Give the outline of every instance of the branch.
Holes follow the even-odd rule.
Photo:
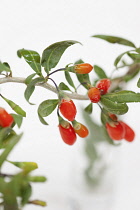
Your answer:
[[[25,84],[25,78],[17,77],[3,77],[5,78],[0,78],[0,84],[11,82],[14,83],[20,83]],[[72,99],[83,100],[89,100],[88,96],[87,95],[83,95],[75,93],[66,93],[66,95]],[[39,86],[47,89],[57,94],[57,91],[55,87],[47,83],[37,83],[36,86]]]

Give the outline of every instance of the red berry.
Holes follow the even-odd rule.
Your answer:
[[[88,96],[91,101],[91,102],[96,103],[98,103],[100,99],[100,90],[99,89],[95,87],[91,87],[88,91]]]
[[[109,135],[111,139],[116,140],[122,140],[125,136],[125,129],[122,123],[120,122],[116,122],[118,123],[114,123],[112,127],[109,123],[106,123],[106,127],[108,134]]]
[[[90,72],[91,72],[91,71],[93,68],[93,66],[87,63],[81,63],[83,64],[79,64],[75,65],[75,68],[74,69],[76,73],[81,74],[86,74]]]
[[[11,117],[13,116],[8,113],[7,112],[5,109],[1,108],[0,109],[0,126],[3,127],[10,127],[14,121],[13,117]]]
[[[111,83],[110,79],[102,79],[97,82],[96,86],[100,91],[101,95],[103,95],[107,93],[109,88],[111,84]]]
[[[59,130],[62,138],[65,143],[69,145],[73,145],[75,142],[77,138],[75,133],[74,129],[71,124],[67,122],[66,125],[59,124],[58,127],[59,125]]]
[[[132,128],[127,125],[126,123],[122,122],[121,121],[121,125],[122,123],[125,129],[125,134],[124,139],[130,142],[132,142],[133,141],[135,137],[135,133]]]
[[[77,134],[82,138],[84,138],[88,136],[89,132],[87,128],[87,127],[80,123],[77,123],[74,125],[74,129]]]
[[[72,121],[74,120],[77,112],[76,107],[72,100],[70,100],[62,99],[62,100],[59,106],[59,109],[61,113],[67,120]]]

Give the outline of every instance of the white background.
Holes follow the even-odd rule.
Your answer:
[[[48,201],[48,206],[44,209],[53,210],[94,210],[125,210],[140,209],[140,203],[139,199],[140,191],[140,136],[139,127],[140,123],[139,116],[139,104],[134,104],[130,105],[129,113],[122,118],[130,124],[136,132],[136,140],[132,143],[123,142],[122,146],[116,148],[110,147],[108,152],[105,147],[101,152],[109,155],[104,158],[109,158],[109,172],[103,183],[98,191],[88,189],[83,186],[81,177],[86,159],[83,149],[84,141],[79,139],[75,145],[71,147],[67,146],[62,142],[57,127],[58,124],[55,112],[48,119],[49,127],[42,126],[39,121],[36,113],[37,107],[41,101],[51,98],[56,98],[55,94],[38,87],[30,100],[36,104],[36,106],[30,106],[25,100],[23,96],[25,86],[21,84],[6,84],[0,86],[0,91],[6,97],[12,99],[26,110],[27,115],[20,132],[24,130],[24,135],[20,143],[16,147],[9,157],[10,160],[29,161],[34,161],[38,163],[39,169],[34,172],[34,174],[46,175],[49,181],[44,184],[34,184],[32,200],[38,198]],[[36,50],[41,54],[44,49],[51,44],[58,41],[69,40],[76,40],[82,42],[83,46],[75,45],[68,49],[60,61],[59,67],[62,67],[69,63],[81,58],[93,65],[96,64],[104,68],[110,76],[115,57],[120,53],[131,48],[117,45],[111,45],[101,40],[91,38],[91,35],[100,34],[107,34],[117,36],[121,36],[134,42],[138,47],[140,42],[140,14],[139,10],[140,6],[140,0],[129,1],[125,0],[107,0],[103,1],[99,0],[73,0],[40,0],[42,1],[34,0],[14,0],[10,1],[6,0],[0,0],[0,58],[2,62],[6,61],[10,64],[13,71],[13,76],[26,77],[33,72],[24,61],[19,59],[16,55],[16,51],[22,48]],[[127,88],[133,90],[138,91],[136,84],[137,79],[136,77]],[[5,171],[15,171],[15,168],[7,164],[4,168]],[[31,206],[26,206],[24,210],[30,210],[34,209],[41,210],[41,207]],[[10,112],[12,111],[1,99],[1,104]],[[57,74],[56,81],[60,81]],[[81,118],[79,110],[78,118]],[[76,102],[78,107],[80,102]]]

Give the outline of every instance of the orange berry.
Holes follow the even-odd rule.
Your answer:
[[[99,89],[95,87],[91,87],[88,91],[88,96],[91,101],[91,102],[96,103],[98,103],[100,99],[100,90]]]
[[[86,74],[91,72],[93,68],[93,66],[87,63],[81,63],[83,64],[79,64],[75,65],[75,68],[74,69],[76,73],[81,74]]]

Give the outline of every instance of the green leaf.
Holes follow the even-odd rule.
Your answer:
[[[128,53],[130,52],[127,53],[130,58],[135,61],[135,60],[140,61],[140,54],[132,53]]]
[[[40,121],[43,125],[48,125],[48,124],[40,114],[38,112],[38,116]]]
[[[140,102],[140,93],[136,93],[132,91],[122,90],[124,91],[120,91],[112,93],[105,94],[105,95],[101,97],[104,98],[105,98],[110,100],[114,102],[121,103],[125,103],[136,102]]]
[[[23,117],[20,115],[14,114],[10,114],[13,116],[15,124],[16,123],[18,127],[19,128],[20,128],[23,120]]]
[[[71,91],[69,87],[63,82],[62,81],[59,85],[59,89],[62,90],[64,90]]]
[[[130,41],[126,39],[120,37],[105,35],[93,35],[95,36],[91,36],[93,37],[102,39],[110,43],[117,43],[123,45],[129,46],[135,48],[137,47],[134,45],[135,44]]]
[[[0,156],[0,169],[2,165],[8,156],[11,151],[14,147],[19,141],[22,136],[22,134],[18,135],[12,136],[9,142],[9,143],[3,152]]]
[[[69,72],[67,71],[65,71],[64,75],[65,73],[65,77],[69,85],[74,88],[75,91],[76,89],[76,88],[71,77]]]
[[[122,115],[126,113],[127,113],[128,109],[128,106],[124,103],[118,103],[115,101],[111,101],[110,99],[103,97],[101,97],[100,101],[104,107],[104,108],[110,112],[118,115]]]
[[[114,66],[117,67],[118,64],[123,56],[129,52],[131,51],[127,51],[121,54],[116,58],[114,62]]]
[[[12,128],[9,127],[3,128],[0,130],[0,148],[3,142],[3,140],[5,140],[8,136],[9,134],[12,130]]]
[[[140,88],[140,77],[137,83],[138,88]]]
[[[89,74],[76,74],[77,78],[81,85],[87,89],[89,89],[89,84],[91,84],[89,76]]]
[[[85,62],[81,59],[78,60],[74,63],[77,64],[81,64]]]
[[[33,200],[28,203],[32,204],[37,205],[44,207],[47,205],[46,202],[39,200]]]
[[[19,57],[21,58],[23,56],[25,60],[36,73],[40,76],[42,75],[41,72],[40,56],[36,51],[29,50],[23,49],[21,49],[17,51],[18,58]]]
[[[46,182],[47,178],[46,180],[46,177],[42,176],[29,176],[28,179],[29,182]]]
[[[57,99],[49,99],[44,101],[39,105],[38,110],[38,112],[41,117],[46,117],[52,113],[58,104],[59,100]]]
[[[49,73],[49,71],[57,65],[61,57],[66,49],[70,46],[74,44],[79,43],[78,41],[68,40],[67,41],[63,41],[55,43],[51,45],[44,50],[42,55],[42,59],[41,63],[43,67],[44,67],[46,72]]]
[[[21,168],[24,172],[24,174],[27,174],[32,171],[38,168],[38,167],[37,163],[33,162],[15,162],[7,160],[8,162],[14,165],[19,168]]]
[[[104,70],[100,67],[96,65],[94,65],[94,70],[96,74],[97,74],[100,79],[107,78],[107,76]]]
[[[27,89],[26,87],[24,94],[25,98],[29,104],[33,105],[33,104],[29,102],[29,100],[35,89],[36,82],[37,83],[45,81],[44,80],[44,78],[40,77],[34,79],[27,85]]]
[[[93,109],[93,103],[90,103],[84,110],[89,114],[91,114]]]
[[[4,63],[0,62],[0,73],[4,72],[2,71],[9,72],[11,73],[11,69]]]
[[[26,112],[18,105],[12,101],[8,99],[1,95],[0,95],[9,105],[16,113],[24,117],[26,117]]]
[[[30,75],[25,79],[25,83],[26,85],[30,83],[35,75],[37,74],[35,73],[34,73]]]

